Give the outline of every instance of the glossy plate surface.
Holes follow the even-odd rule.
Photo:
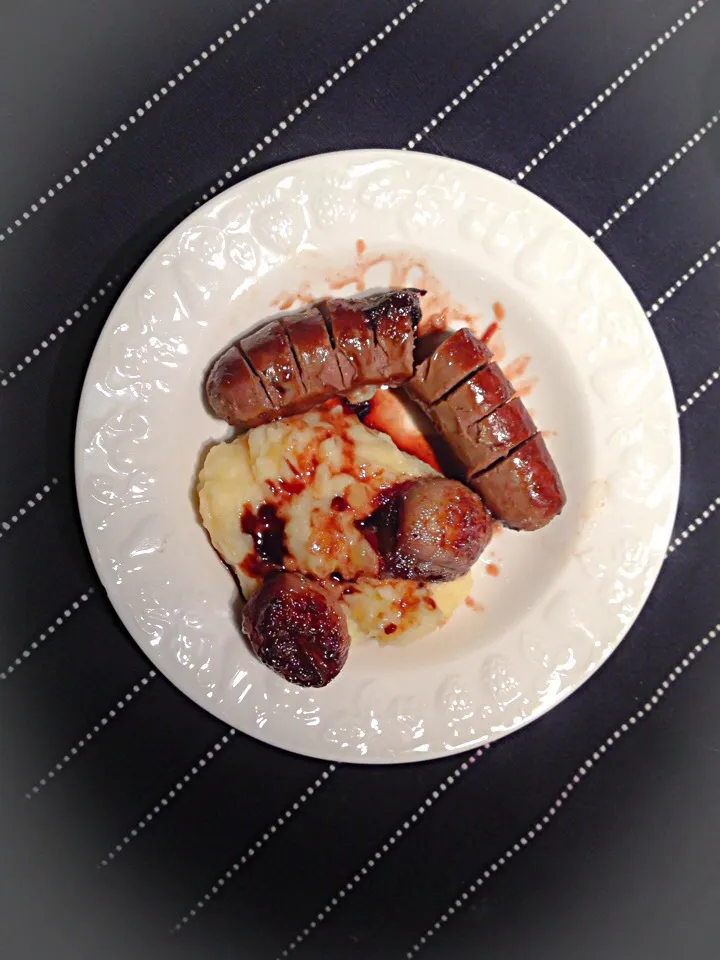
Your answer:
[[[292,751],[341,761],[383,763],[428,759],[497,739],[547,710],[581,685],[614,650],[641,610],[662,564],[675,514],[679,485],[679,432],[671,383],[651,326],[626,283],[601,251],[565,217],[519,186],[467,164],[410,152],[353,151],[309,158],[270,170],[227,190],[191,215],[154,250],[120,297],[97,344],[83,390],[76,436],[77,487],[84,530],[101,580],[126,627],[157,668],[193,700],[241,731]],[[211,358],[241,331],[294,302],[390,283],[428,286],[425,308],[484,329],[504,314],[492,344],[543,431],[567,489],[568,507],[545,530],[532,534],[501,532],[475,570],[472,605],[464,605],[443,629],[408,646],[360,644],[337,679],[321,691],[289,686],[252,657],[236,627],[237,585],[212,549],[197,519],[192,495],[198,464],[209,441],[228,437],[228,428],[208,415],[202,400],[203,375]]]

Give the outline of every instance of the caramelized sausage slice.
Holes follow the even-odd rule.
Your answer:
[[[242,625],[251,647],[260,660],[289,682],[306,687],[323,687],[335,678],[346,662],[350,644],[346,619],[338,603],[321,584],[299,574],[283,572],[264,582],[262,586],[250,599],[243,610]]]
[[[473,475],[486,469],[536,433],[536,427],[522,400],[516,397],[493,412],[470,428],[469,436],[473,444],[474,455],[468,465],[468,474]]]
[[[405,385],[405,389],[412,399],[424,405],[432,405],[450,392],[465,379],[487,365],[492,360],[492,353],[485,343],[477,337],[467,328],[461,328],[446,339],[425,359],[416,366],[414,375]],[[418,349],[422,351],[422,340],[418,344]]]
[[[338,364],[336,353],[332,346],[323,317],[317,308],[313,307],[300,312],[286,315],[280,318],[291,346],[307,395],[308,405],[313,405],[343,392],[344,384]]]
[[[232,345],[213,364],[206,380],[206,395],[209,404],[215,414],[229,423],[242,427],[247,427],[270,421],[276,416],[275,409],[258,377],[249,365],[238,345]]]
[[[537,434],[485,472],[471,478],[470,485],[479,493],[494,516],[513,529],[530,531],[540,529],[560,513],[566,501],[565,493],[555,465],[541,435]]]
[[[372,532],[372,541],[380,553],[382,576],[398,579],[443,582],[457,579],[465,574],[476,561],[489,542],[492,534],[492,518],[479,497],[460,482],[442,477],[423,477],[400,485],[391,500],[362,526]]]
[[[498,364],[492,363],[475,374],[442,400],[430,407],[425,407],[426,412],[460,461],[467,468],[472,468],[476,455],[476,433],[473,429],[478,422],[490,414],[514,395],[514,389],[502,372]]]
[[[240,345],[251,367],[260,378],[270,400],[276,410],[282,410],[281,416],[296,412],[296,408],[302,408],[306,392],[295,360],[282,324],[277,320],[272,320],[262,326],[253,333],[240,340]]]

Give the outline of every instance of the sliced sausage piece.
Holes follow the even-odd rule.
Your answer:
[[[316,307],[311,308],[279,318],[288,338],[294,356],[307,394],[308,407],[343,392],[344,384],[338,364],[336,353],[331,344],[323,316]]]
[[[462,328],[449,336],[425,359],[417,365],[413,376],[405,385],[405,389],[411,398],[422,404],[430,405],[435,403],[450,392],[465,379],[487,365],[492,359],[492,352],[483,341],[478,338],[467,328]],[[422,350],[421,340],[417,347]]]
[[[352,384],[346,382],[346,388],[379,384],[397,384],[412,376],[415,333],[421,314],[418,291],[407,289],[352,298],[327,300],[320,306],[328,320],[331,335],[338,352],[338,357],[345,381],[352,376]]]
[[[401,483],[386,503],[361,526],[381,557],[381,576],[399,579],[441,582],[454,580],[464,575],[476,561],[489,542],[492,534],[492,518],[480,498],[463,484],[443,477],[426,477]]]
[[[566,501],[564,489],[552,458],[541,435],[537,434],[514,450],[504,459],[486,471],[469,479],[470,485],[478,492],[493,515],[507,526],[517,530],[533,531],[541,528],[560,513]]]
[[[242,626],[252,649],[261,661],[289,682],[306,687],[322,687],[329,683],[341,670],[347,659],[350,643],[346,619],[336,599],[319,583],[299,574],[283,572],[266,581],[247,603],[242,613]]]
[[[383,293],[367,298],[364,312],[373,329],[377,346],[385,356],[386,383],[394,385],[410,378],[414,370],[414,354],[416,333],[422,314],[419,297],[426,292],[408,288],[387,294]]]
[[[332,299],[320,305],[328,320],[328,327],[337,352],[338,360],[345,384],[345,389],[381,382],[383,361],[381,352],[377,348],[372,328],[366,321],[362,311],[352,300]]]
[[[537,429],[522,400],[516,397],[480,421],[469,428],[468,435],[474,452],[472,462],[468,462],[468,475],[471,476],[486,469],[536,433]]]
[[[425,407],[426,412],[460,461],[467,468],[472,468],[476,454],[476,434],[473,428],[481,420],[513,397],[514,389],[502,372],[498,364],[491,363],[463,383],[442,400],[430,407]]]
[[[356,383],[356,369],[354,364],[343,349],[339,347],[336,341],[332,320],[327,305],[329,301],[320,301],[316,305],[325,322],[327,334],[339,369],[343,387],[343,392],[346,393],[353,389]]]
[[[277,415],[264,387],[237,345],[231,345],[215,362],[211,368],[206,381],[206,395],[209,404],[215,414],[229,423],[245,428],[270,421]]]
[[[271,320],[263,325],[253,333],[240,339],[240,345],[251,367],[260,378],[273,406],[284,416],[299,411],[302,407],[306,392],[295,360],[282,324],[277,320]]]

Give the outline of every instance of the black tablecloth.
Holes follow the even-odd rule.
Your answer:
[[[58,6],[32,0],[0,10],[2,101],[0,108],[0,434],[4,464],[0,486],[0,572],[3,596],[0,665],[2,956],[254,958],[428,958],[715,957],[720,926],[720,758],[718,531],[720,196],[720,2],[711,0],[437,0],[260,0],[256,4],[71,0]],[[362,146],[406,147],[461,158],[523,182],[592,234],[633,286],[660,340],[676,390],[682,437],[683,481],[671,551],[647,606],[616,654],[576,695],[535,724],[480,753],[394,768],[335,766],[277,751],[229,729],[185,699],[151,667],[120,625],[96,580],[80,531],[73,490],[72,443],[78,396],[92,348],[118,292],[156,242],[211,192],[289,158]]]

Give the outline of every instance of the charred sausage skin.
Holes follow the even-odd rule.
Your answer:
[[[321,687],[327,685],[341,670],[347,659],[350,643],[346,619],[337,601],[323,584],[296,573],[282,572],[265,581],[243,608],[242,626],[252,649],[261,661],[288,681],[304,687]]]

